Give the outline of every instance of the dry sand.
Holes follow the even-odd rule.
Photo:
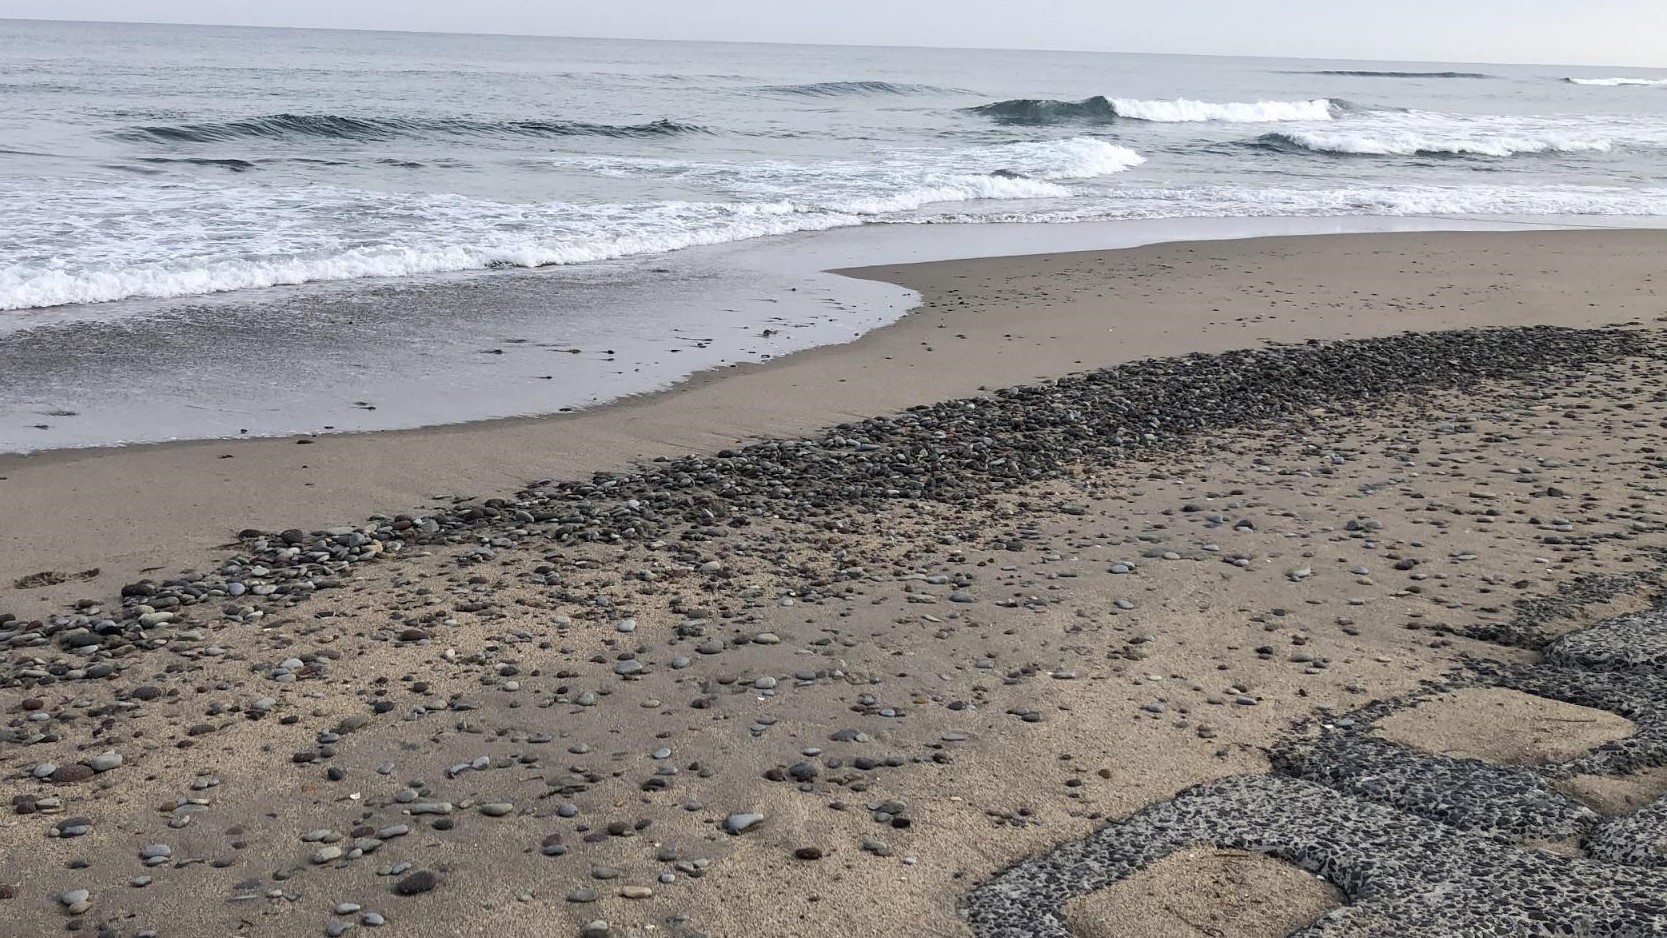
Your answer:
[[[1137,875],[1073,902],[1067,913],[1079,938],[1283,938],[1345,903],[1347,898],[1324,880],[1286,863],[1243,851],[1197,848],[1170,855]]]
[[[18,935],[63,929],[62,890],[90,889],[86,926],[174,935],[321,935],[342,901],[385,913],[398,936],[569,935],[602,918],[620,935],[964,935],[955,902],[990,873],[1211,778],[1267,771],[1265,752],[1298,720],[1410,691],[1449,672],[1461,656],[1534,657],[1459,635],[1468,626],[1511,621],[1514,603],[1589,577],[1650,569],[1666,543],[1656,451],[1667,403],[1654,398],[1655,362],[1624,359],[1554,389],[1504,384],[1198,439],[1187,450],[1082,472],[967,505],[903,502],[819,520],[759,523],[712,542],[571,546],[509,537],[485,560],[457,548],[359,567],[343,588],[257,620],[199,615],[197,628],[116,679],[0,691],[0,711],[16,727],[50,714],[55,738],[0,750],[12,791],[63,802],[0,820],[0,907]],[[0,609],[42,616],[71,596],[114,602],[113,578],[205,562],[236,528],[313,527],[416,506],[431,492],[474,492],[728,442],[1154,354],[1468,324],[1652,322],[1667,309],[1654,281],[1659,234],[1385,235],[1163,246],[1124,252],[958,262],[882,272],[924,292],[922,311],[854,344],[697,381],[688,389],[575,417],[358,437],[196,444],[6,460],[4,577],[102,567],[95,579],[0,593]],[[1257,890],[1274,909],[1238,933],[1268,936],[1326,909],[1334,898],[1280,872],[1236,872],[1180,859],[1119,900],[1115,890],[1077,906],[1083,936],[1149,906],[1197,911],[1201,893]],[[315,862],[310,830],[354,837],[403,822],[364,859]],[[88,780],[57,786],[28,778],[41,762],[68,765],[114,749],[124,764]],[[378,869],[403,861],[439,875],[433,892],[398,897]],[[1564,629],[1648,604],[1641,588],[1601,605],[1565,607]],[[452,807],[441,830],[398,796],[406,788]],[[337,741],[317,737],[379,700],[392,706]],[[720,831],[731,812],[760,812],[763,824],[737,837]],[[92,821],[85,837],[45,836],[71,814]],[[1451,744],[1412,724],[1401,735],[1430,750]],[[307,662],[296,681],[272,678],[291,655]],[[807,761],[818,771],[799,783],[771,779]],[[623,677],[614,668],[631,651],[651,667]],[[138,852],[166,843],[169,859],[146,869]],[[542,855],[549,834],[562,834],[565,856]]]
[[[1538,697],[1510,689],[1486,687],[1458,689],[1385,718],[1377,727],[1378,738],[1445,756],[1479,759],[1502,765],[1532,765],[1566,762],[1602,744],[1633,735],[1638,727],[1630,721],[1613,713]]]

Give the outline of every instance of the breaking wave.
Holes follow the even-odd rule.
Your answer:
[[[1475,156],[1504,157],[1535,154],[1607,152],[1614,146],[1610,140],[1522,136],[1461,136],[1427,135],[1411,132],[1382,132],[1352,133],[1309,131],[1268,133],[1254,141],[1251,146],[1284,152],[1301,151],[1320,154],[1356,156]]]
[[[1264,101],[1252,103],[1229,103],[1221,104],[1181,99],[1170,101],[1146,101],[1117,99],[1112,102],[1115,112],[1121,117],[1138,120],[1158,122],[1201,122],[1218,121],[1240,123],[1282,122],[1291,121],[1325,121],[1333,118],[1333,102],[1326,99],[1288,102],[1280,101]]]
[[[1629,77],[1592,78],[1580,78],[1570,77],[1563,80],[1567,82],[1578,85],[1611,87],[1620,86],[1667,86],[1667,79],[1652,79]]]
[[[1265,101],[1250,103],[1215,103],[1183,99],[1165,100],[1112,99],[1096,96],[1079,101],[1064,101],[1045,99],[1014,99],[968,108],[969,112],[1004,123],[1039,124],[1108,122],[1120,119],[1165,123],[1215,122],[1258,123],[1294,121],[1322,121],[1332,119],[1336,103],[1326,99],[1302,101]]]
[[[593,136],[624,138],[657,137],[711,132],[703,127],[666,120],[632,125],[617,125],[555,120],[486,121],[452,118],[427,119],[363,118],[336,115],[278,114],[230,121],[132,127],[113,133],[117,138],[151,143],[217,143],[248,139],[284,140],[301,138],[370,141],[407,137],[474,136],[560,137]]]

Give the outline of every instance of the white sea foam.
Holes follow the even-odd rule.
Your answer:
[[[1292,128],[1268,133],[1256,141],[1267,146],[1290,148],[1325,154],[1392,156],[1483,156],[1496,158],[1541,154],[1599,154],[1613,151],[1667,148],[1667,126],[1658,121],[1620,115],[1572,115],[1553,117],[1456,114],[1416,110],[1356,112],[1323,127]]]
[[[1425,134],[1408,131],[1362,132],[1292,131],[1269,135],[1270,141],[1316,152],[1355,155],[1476,155],[1502,157],[1523,154],[1604,152],[1612,148],[1610,140],[1502,135],[1481,135]]]
[[[593,204],[498,202],[444,194],[372,192],[320,186],[291,188],[142,182],[117,185],[83,185],[46,194],[34,190],[0,191],[0,216],[8,218],[8,242],[0,256],[0,311],[137,297],[173,297],[313,282],[421,275],[492,267],[576,264],[804,231],[855,225],[945,202],[1066,199],[1074,194],[1061,181],[1105,176],[1144,162],[1137,152],[1104,141],[1079,138],[957,150],[912,149],[875,162],[706,164],[653,160],[599,160],[597,169],[682,177],[731,200]],[[64,244],[77,245],[74,257],[61,254]]]
[[[856,217],[811,212],[792,204],[661,203],[640,206],[494,203],[454,196],[400,195],[314,188],[303,190],[221,189],[142,193],[130,186],[128,193],[99,192],[105,224],[87,224],[91,211],[79,206],[82,256],[0,266],[0,310],[145,297],[176,297],[312,282],[420,275],[507,265],[528,267],[580,263],[860,223]],[[162,217],[143,213],[129,221],[120,217],[123,199],[132,204],[148,200]],[[361,230],[350,233],[329,230],[331,217],[356,220]]]
[[[1116,115],[1128,119],[1167,123],[1212,122],[1258,123],[1300,121],[1324,121],[1333,119],[1332,102],[1326,99],[1299,101],[1262,101],[1251,103],[1214,103],[1187,99],[1161,100],[1113,99],[1111,103]]]
[[[1496,215],[1519,216],[1565,215],[1616,216],[1667,216],[1667,187],[1638,189],[1596,186],[1461,186],[1414,185],[1390,187],[1361,185],[1317,188],[1213,186],[1181,188],[1115,186],[1066,206],[1030,211],[994,211],[976,214],[950,211],[912,216],[909,221],[923,223],[1047,223],[1126,219],[1211,217]]]
[[[1610,87],[1623,86],[1667,86],[1667,79],[1651,79],[1631,77],[1587,78],[1571,78],[1565,79],[1570,83],[1578,85]]]

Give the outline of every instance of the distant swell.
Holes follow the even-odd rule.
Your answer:
[[[956,89],[943,88],[929,85],[878,81],[833,81],[799,84],[761,86],[751,89],[755,93],[774,95],[816,97],[882,95],[950,94],[961,93]]]
[[[1347,77],[1370,77],[1400,79],[1490,79],[1496,77],[1485,73],[1450,71],[1433,71],[1427,72],[1413,71],[1339,70],[1290,71],[1285,74],[1299,74]]]
[[[217,143],[248,139],[332,139],[365,141],[412,137],[455,136],[503,136],[536,137],[597,136],[627,138],[655,137],[708,132],[705,128],[666,120],[634,125],[615,125],[553,120],[497,121],[446,119],[359,118],[334,115],[279,114],[232,121],[134,127],[114,134],[121,139],[161,143]]]
[[[1653,79],[1624,77],[1602,78],[1571,78],[1563,79],[1569,83],[1587,86],[1604,86],[1608,87],[1623,86],[1667,86],[1667,79]]]
[[[1554,153],[1607,152],[1612,146],[1610,141],[1524,136],[1431,136],[1402,132],[1357,134],[1316,132],[1282,132],[1266,134],[1253,142],[1251,146],[1283,152],[1301,151],[1319,154],[1354,156],[1479,156],[1500,157]]]
[[[140,162],[159,165],[176,164],[222,168],[234,172],[245,172],[256,169],[256,164],[249,161],[232,158],[175,158],[151,157],[149,158],[140,158]]]
[[[1108,122],[1120,119],[1165,123],[1220,122],[1256,123],[1294,121],[1322,121],[1332,119],[1334,103],[1325,99],[1292,102],[1266,101],[1251,103],[1214,103],[1182,99],[1164,100],[1108,99],[1101,95],[1075,102],[1044,99],[1013,99],[970,108],[969,112],[1004,123],[1021,124],[1051,124]]]

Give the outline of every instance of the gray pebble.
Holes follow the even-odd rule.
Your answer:
[[[723,827],[726,832],[736,836],[743,833],[762,823],[765,819],[764,814],[749,812],[731,814],[724,820]]]

